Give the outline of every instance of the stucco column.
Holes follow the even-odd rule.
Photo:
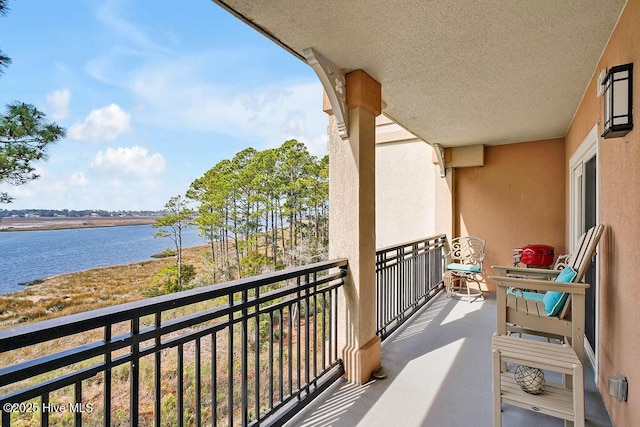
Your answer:
[[[381,364],[381,350],[380,339],[376,336],[375,289],[375,117],[381,113],[381,85],[364,71],[356,70],[346,75],[346,83],[349,131],[348,140],[339,137],[335,119],[330,118],[329,165],[330,176],[329,183],[330,212],[329,229],[329,259],[347,257],[349,264],[349,273],[338,303],[338,346],[342,348],[347,378],[352,382],[364,383]],[[331,113],[331,108],[325,101],[325,111]]]

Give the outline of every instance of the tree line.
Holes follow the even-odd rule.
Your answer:
[[[69,217],[73,218],[80,217],[96,216],[103,217],[120,217],[143,216],[157,216],[161,214],[161,211],[141,210],[126,210],[110,211],[99,209],[84,209],[80,210],[66,209],[0,209],[0,218],[11,217],[18,217],[35,216],[47,218],[62,217]]]
[[[326,259],[328,243],[328,155],[321,158],[311,155],[303,143],[293,139],[283,143],[280,147],[261,151],[251,148],[240,151],[233,158],[220,161],[191,184],[185,195],[172,197],[165,207],[165,217],[158,219],[155,226],[160,229],[159,236],[172,238],[177,253],[175,272],[179,290],[183,287],[182,273],[189,267],[181,264],[180,235],[186,223],[197,228],[208,243],[213,278],[216,282],[250,276],[287,267],[301,265]]]
[[[304,144],[296,140],[288,140],[277,148],[260,151],[250,148],[242,150],[230,160],[222,160],[192,183],[186,194],[187,198],[195,202],[197,215],[194,222],[210,245],[211,262],[225,279],[259,274],[268,269],[275,269],[307,263],[326,258],[326,250],[328,242],[328,156],[319,159],[311,155]]]

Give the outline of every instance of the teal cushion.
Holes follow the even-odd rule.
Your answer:
[[[452,263],[447,265],[447,269],[450,270],[455,270],[460,271],[477,273],[481,272],[481,270],[480,266],[476,265],[469,265],[457,263]]]
[[[577,274],[577,272],[571,267],[565,267],[556,278],[555,281],[560,282],[566,283],[570,283],[573,282]]]
[[[555,291],[549,291],[544,294],[543,302],[545,306],[545,311],[548,316],[556,316],[560,312],[568,297],[568,293],[566,293]],[[572,267],[565,267],[560,273],[555,280],[557,282],[570,283],[576,278],[577,273]]]

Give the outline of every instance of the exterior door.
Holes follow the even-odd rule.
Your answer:
[[[591,264],[585,275],[584,282],[593,285],[586,291],[585,302],[585,335],[593,353],[597,349],[596,318],[596,309],[597,281],[595,256],[591,259]],[[596,225],[597,207],[596,208],[597,192],[597,183],[596,179],[597,169],[597,157],[595,156],[584,162],[584,231]]]
[[[570,194],[571,208],[569,224],[571,241],[570,251],[575,251],[574,247],[580,235],[598,223],[599,188],[598,165],[599,137],[596,125],[572,156],[569,163],[570,171]],[[597,264],[595,255],[591,261],[591,265],[585,274],[584,281],[592,286],[586,291],[585,302],[585,347],[586,353],[592,364],[597,378],[598,354],[598,306],[599,302]]]

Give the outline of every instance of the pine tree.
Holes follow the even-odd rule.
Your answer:
[[[183,279],[182,248],[182,235],[184,230],[190,226],[193,210],[188,207],[187,202],[181,195],[171,197],[164,209],[165,215],[157,219],[152,227],[161,229],[154,236],[169,238],[174,244],[176,251],[176,280],[177,290],[181,290],[185,284]]]

